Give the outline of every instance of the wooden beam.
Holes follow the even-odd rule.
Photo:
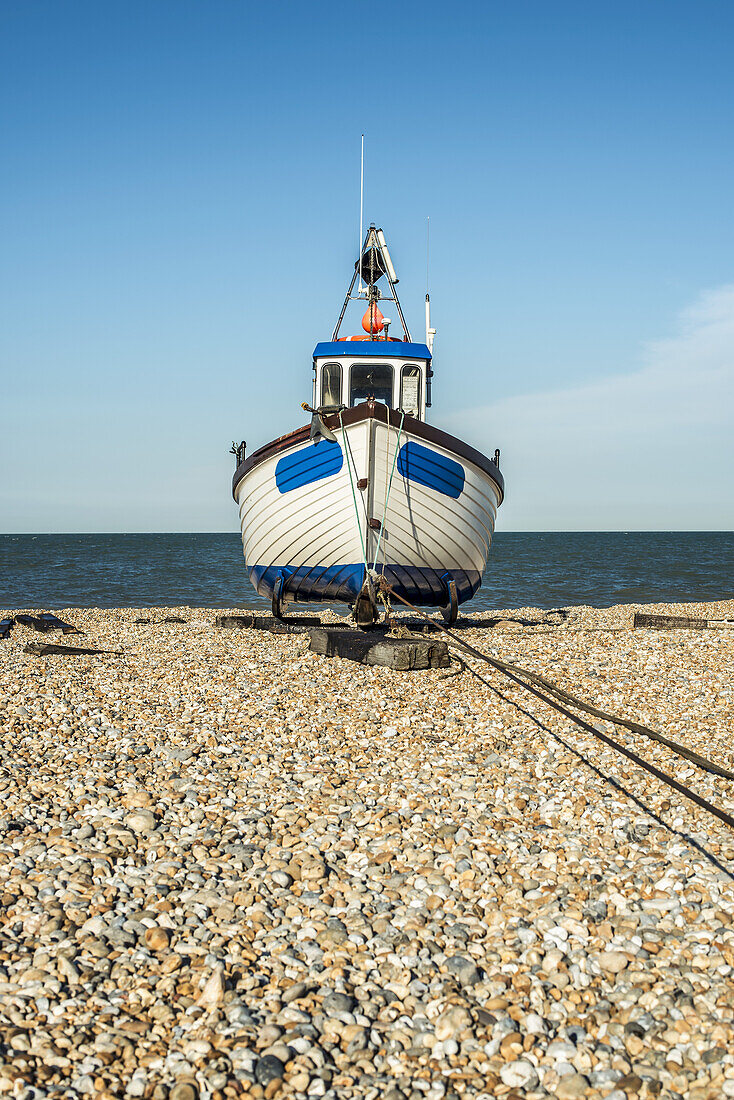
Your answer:
[[[42,633],[47,633],[54,630],[61,630],[63,634],[74,633],[82,633],[76,627],[59,619],[58,617],[51,613],[42,613],[37,616],[26,614],[21,614],[16,616],[16,622]]]
[[[50,643],[34,642],[24,645],[24,652],[34,655],[43,656],[55,654],[62,655],[86,655],[114,653],[114,651],[68,646]]]
[[[283,634],[306,633],[310,628],[321,626],[321,619],[317,616],[302,616],[279,619],[273,616],[259,615],[251,613],[232,615],[227,614],[217,616],[216,621],[217,628],[224,629],[251,629],[262,630],[277,634]]]
[[[704,629],[734,626],[734,619],[713,619],[709,620],[696,618],[639,613],[635,613],[633,624],[634,628],[674,629],[679,628],[700,630]]]
[[[402,671],[449,667],[450,661],[446,642],[438,640],[390,637],[381,632],[344,629],[340,627],[323,627],[310,630],[310,647],[313,652],[326,657],[339,657],[367,665],[382,666]]]

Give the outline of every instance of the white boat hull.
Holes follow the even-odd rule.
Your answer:
[[[244,554],[252,583],[261,596],[270,597],[280,577],[286,600],[353,603],[362,588],[367,568],[383,575],[398,594],[416,604],[443,606],[449,599],[449,582],[454,580],[459,603],[472,598],[482,580],[503,490],[502,477],[494,463],[457,440],[408,417],[387,410],[379,404],[369,403],[344,412],[343,427],[335,413],[326,419],[337,439],[311,441],[305,428],[270,444],[242,463],[234,477],[233,492],[239,507]]]

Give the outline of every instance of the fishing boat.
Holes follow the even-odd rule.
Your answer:
[[[237,465],[231,489],[239,510],[246,569],[258,594],[271,600],[273,613],[280,618],[289,601],[349,604],[360,627],[377,623],[381,607],[394,594],[416,605],[440,607],[447,622],[455,622],[459,605],[471,599],[481,583],[504,490],[497,449],[492,460],[459,439],[425,422],[431,402],[434,329],[430,322],[430,297],[426,294],[426,341],[420,344],[412,341],[395,288],[398,281],[383,231],[371,225],[367,231],[331,340],[317,344],[313,354],[312,401],[301,407],[312,416],[309,422],[246,455],[245,443],[233,447]],[[350,301],[366,303],[360,335],[339,336]],[[394,303],[403,335],[389,335],[391,323],[380,310],[379,301]],[[383,278],[387,285],[381,294],[378,284]]]

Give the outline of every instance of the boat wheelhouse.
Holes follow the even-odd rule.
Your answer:
[[[390,408],[403,410],[405,414],[424,421],[426,408],[430,407],[431,369],[431,354],[427,345],[401,341],[381,342],[358,342],[346,340],[320,343],[315,347],[313,363],[314,379],[312,404],[323,411],[336,410],[341,406],[352,407],[372,399]]]

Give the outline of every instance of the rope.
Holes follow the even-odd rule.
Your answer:
[[[609,714],[586,703],[539,675],[493,658],[488,658],[499,669],[504,672],[511,672],[525,677],[533,683],[537,683],[560,700],[600,719],[625,727],[634,732],[664,745],[703,769],[727,779],[734,780],[734,773],[724,768],[680,744],[637,722]]]
[[[383,506],[383,524],[386,515],[388,494],[388,485],[387,468],[389,464],[391,427],[389,414],[388,413],[386,424],[387,431],[386,440],[386,469],[385,488]],[[386,562],[386,544],[383,542],[383,552],[382,573],[384,573]],[[378,562],[376,558],[373,564],[374,568],[377,568]]]
[[[621,753],[633,762],[707,811],[734,830],[734,817],[694,792],[666,773],[646,761],[633,751],[620,744],[603,732],[546,696],[530,683],[525,683],[520,677],[539,683],[549,692],[559,698],[565,697],[569,704],[584,710],[659,741],[709,771],[734,779],[734,775],[682,746],[665,738],[644,726],[597,711],[538,675],[490,657],[455,635],[451,630],[432,619],[409,601],[390,588],[383,579],[381,583],[390,589],[390,594],[426,621],[446,634],[457,645],[473,656],[492,666],[549,706],[578,724],[595,737]],[[471,666],[467,665],[475,676],[491,687]]]
[[[341,409],[339,409],[338,415],[344,441],[346,445],[345,450],[347,453],[347,464],[354,505],[354,512],[357,529],[360,551],[365,568],[365,581],[369,573],[369,567],[367,561],[366,550],[363,543],[362,530],[359,518],[359,508],[356,495],[356,490],[352,473],[352,455],[351,448],[347,434],[344,428]]]
[[[565,703],[587,712],[596,717],[627,728],[632,731],[664,745],[703,769],[727,779],[734,780],[734,773],[724,768],[680,744],[637,722],[607,713],[588,704],[541,676],[480,652],[428,617],[423,616],[430,622],[442,629],[460,646],[504,673],[524,677],[531,682],[539,685]],[[422,614],[417,608],[412,609]]]
[[[401,417],[391,471],[386,490],[383,513],[374,559],[374,566],[378,564],[380,546],[382,541],[384,530],[388,503],[392,486],[400,446],[400,442],[405,416],[405,412],[401,409]],[[388,430],[388,446],[389,444],[389,423],[390,412],[388,408],[387,416]],[[383,564],[383,575],[384,573],[384,562]]]
[[[523,687],[549,706],[578,724],[587,731],[621,753],[633,762],[701,807],[730,827],[734,829],[734,817],[694,792],[665,772],[646,761],[633,751],[628,749],[565,708],[556,704],[531,685],[525,683],[512,673],[504,672],[508,677],[520,686]],[[491,688],[492,685],[481,676],[467,662],[466,666],[474,676]]]

